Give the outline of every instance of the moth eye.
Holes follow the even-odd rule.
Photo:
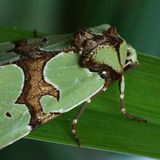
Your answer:
[[[6,112],[5,115],[10,118],[13,116],[8,112]]]

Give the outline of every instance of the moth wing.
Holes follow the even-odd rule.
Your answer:
[[[17,53],[11,52],[7,52],[10,50],[14,48],[14,44],[13,44],[10,42],[2,42],[4,43],[0,43],[0,66],[6,64],[10,63],[18,59],[19,57],[19,55],[15,54]]]
[[[108,24],[104,24],[100,25],[96,27],[91,27],[87,29],[87,31],[93,33],[91,34],[101,35],[108,30],[111,26]]]
[[[54,35],[45,37],[43,37],[47,39],[47,43],[43,45],[40,49],[46,51],[54,51],[52,50],[56,51],[56,50],[58,51],[64,49],[66,47],[70,46],[73,34],[63,34],[65,35],[61,34],[63,35]]]
[[[88,69],[81,68],[79,65],[79,57],[78,55],[71,52],[69,53],[62,54],[50,60],[47,64],[44,70],[45,77],[48,82],[57,87],[60,91],[60,98],[59,102],[55,101],[57,100],[50,96],[43,96],[40,101],[43,108],[44,112],[59,112],[61,113],[66,112],[72,109],[80,104],[84,102],[96,93],[103,87],[104,81],[97,73],[90,72]]]
[[[96,49],[93,54],[93,59],[97,62],[103,64],[104,64],[111,67],[114,70],[119,73],[120,72],[122,71],[122,67],[121,66],[118,58],[118,54],[116,50],[113,46],[109,45],[105,45],[105,46],[102,47],[104,48]]]
[[[126,65],[125,64],[127,54],[127,50],[128,46],[125,40],[123,40],[123,41],[120,45],[119,51],[120,55],[120,58],[122,66]]]
[[[28,126],[30,119],[30,115],[27,108],[26,109],[25,105],[15,104],[15,102],[21,92],[23,80],[23,74],[21,70],[21,69],[14,65],[7,65],[9,66],[0,67],[0,116],[0,149],[27,135],[30,131],[30,127]]]

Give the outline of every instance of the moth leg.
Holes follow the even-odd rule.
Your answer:
[[[80,148],[81,146],[80,139],[78,138],[77,133],[77,124],[80,118],[80,117],[84,111],[88,104],[90,100],[90,98],[88,101],[84,102],[82,106],[78,112],[75,118],[73,119],[72,124],[72,131],[71,132],[73,137],[75,141],[78,145]]]
[[[119,84],[120,98],[120,109],[121,113],[127,117],[127,118],[142,122],[147,122],[147,121],[141,118],[130,114],[126,111],[124,103],[124,98],[125,84],[124,76],[122,75],[121,79],[119,80]]]
[[[90,103],[92,99],[102,92],[103,92],[108,88],[109,84],[109,83],[106,82],[100,91],[95,94],[95,95],[91,97],[86,101],[84,102],[77,114],[75,118],[73,119],[72,124],[72,128],[71,132],[73,137],[75,141],[78,145],[80,148],[81,146],[81,145],[79,137],[77,135],[77,125],[80,118],[80,117],[84,111],[88,104],[89,103]]]

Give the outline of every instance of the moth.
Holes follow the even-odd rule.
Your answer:
[[[14,42],[6,52],[0,50],[2,52],[0,60],[0,80],[1,78],[0,91],[0,149],[27,135],[35,128],[78,106],[82,104],[80,110],[73,120],[71,132],[76,142],[81,146],[77,133],[76,127],[81,115],[87,106],[96,95],[105,91],[110,85],[116,81],[119,81],[120,103],[120,110],[127,118],[145,122],[145,120],[130,114],[126,111],[124,103],[125,82],[124,73],[135,68],[138,64],[137,55],[136,50],[123,39],[117,32],[115,28],[107,24],[86,29],[82,29],[75,33],[70,35],[66,40],[58,43],[48,37],[39,39],[41,41],[36,41],[22,40]],[[12,81],[13,76],[17,81]],[[10,74],[11,79],[7,79]]]

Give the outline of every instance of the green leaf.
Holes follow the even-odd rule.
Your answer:
[[[160,60],[158,57],[154,57],[146,55],[139,53],[138,57],[140,64],[134,71],[126,74],[126,80],[125,103],[128,112],[148,120],[148,123],[142,123],[131,120],[126,119],[119,111],[119,95],[117,82],[111,86],[110,86],[106,92],[94,98],[82,116],[78,124],[78,135],[80,138],[82,146],[92,148],[99,150],[112,150],[110,151],[129,153],[147,156],[160,158],[160,137],[159,139],[160,131],[160,96],[159,92],[160,88]],[[79,107],[71,111],[62,115],[39,128],[34,130],[27,138],[70,145],[75,145],[70,133],[71,133],[71,122],[79,108]],[[4,32],[4,30],[0,30],[1,43],[9,40],[14,40],[27,38],[32,37],[32,34],[28,37],[28,32],[16,30],[16,32],[8,29]],[[64,37],[57,42],[63,41]],[[6,37],[5,32],[7,32]],[[9,77],[11,76],[7,75]]]

